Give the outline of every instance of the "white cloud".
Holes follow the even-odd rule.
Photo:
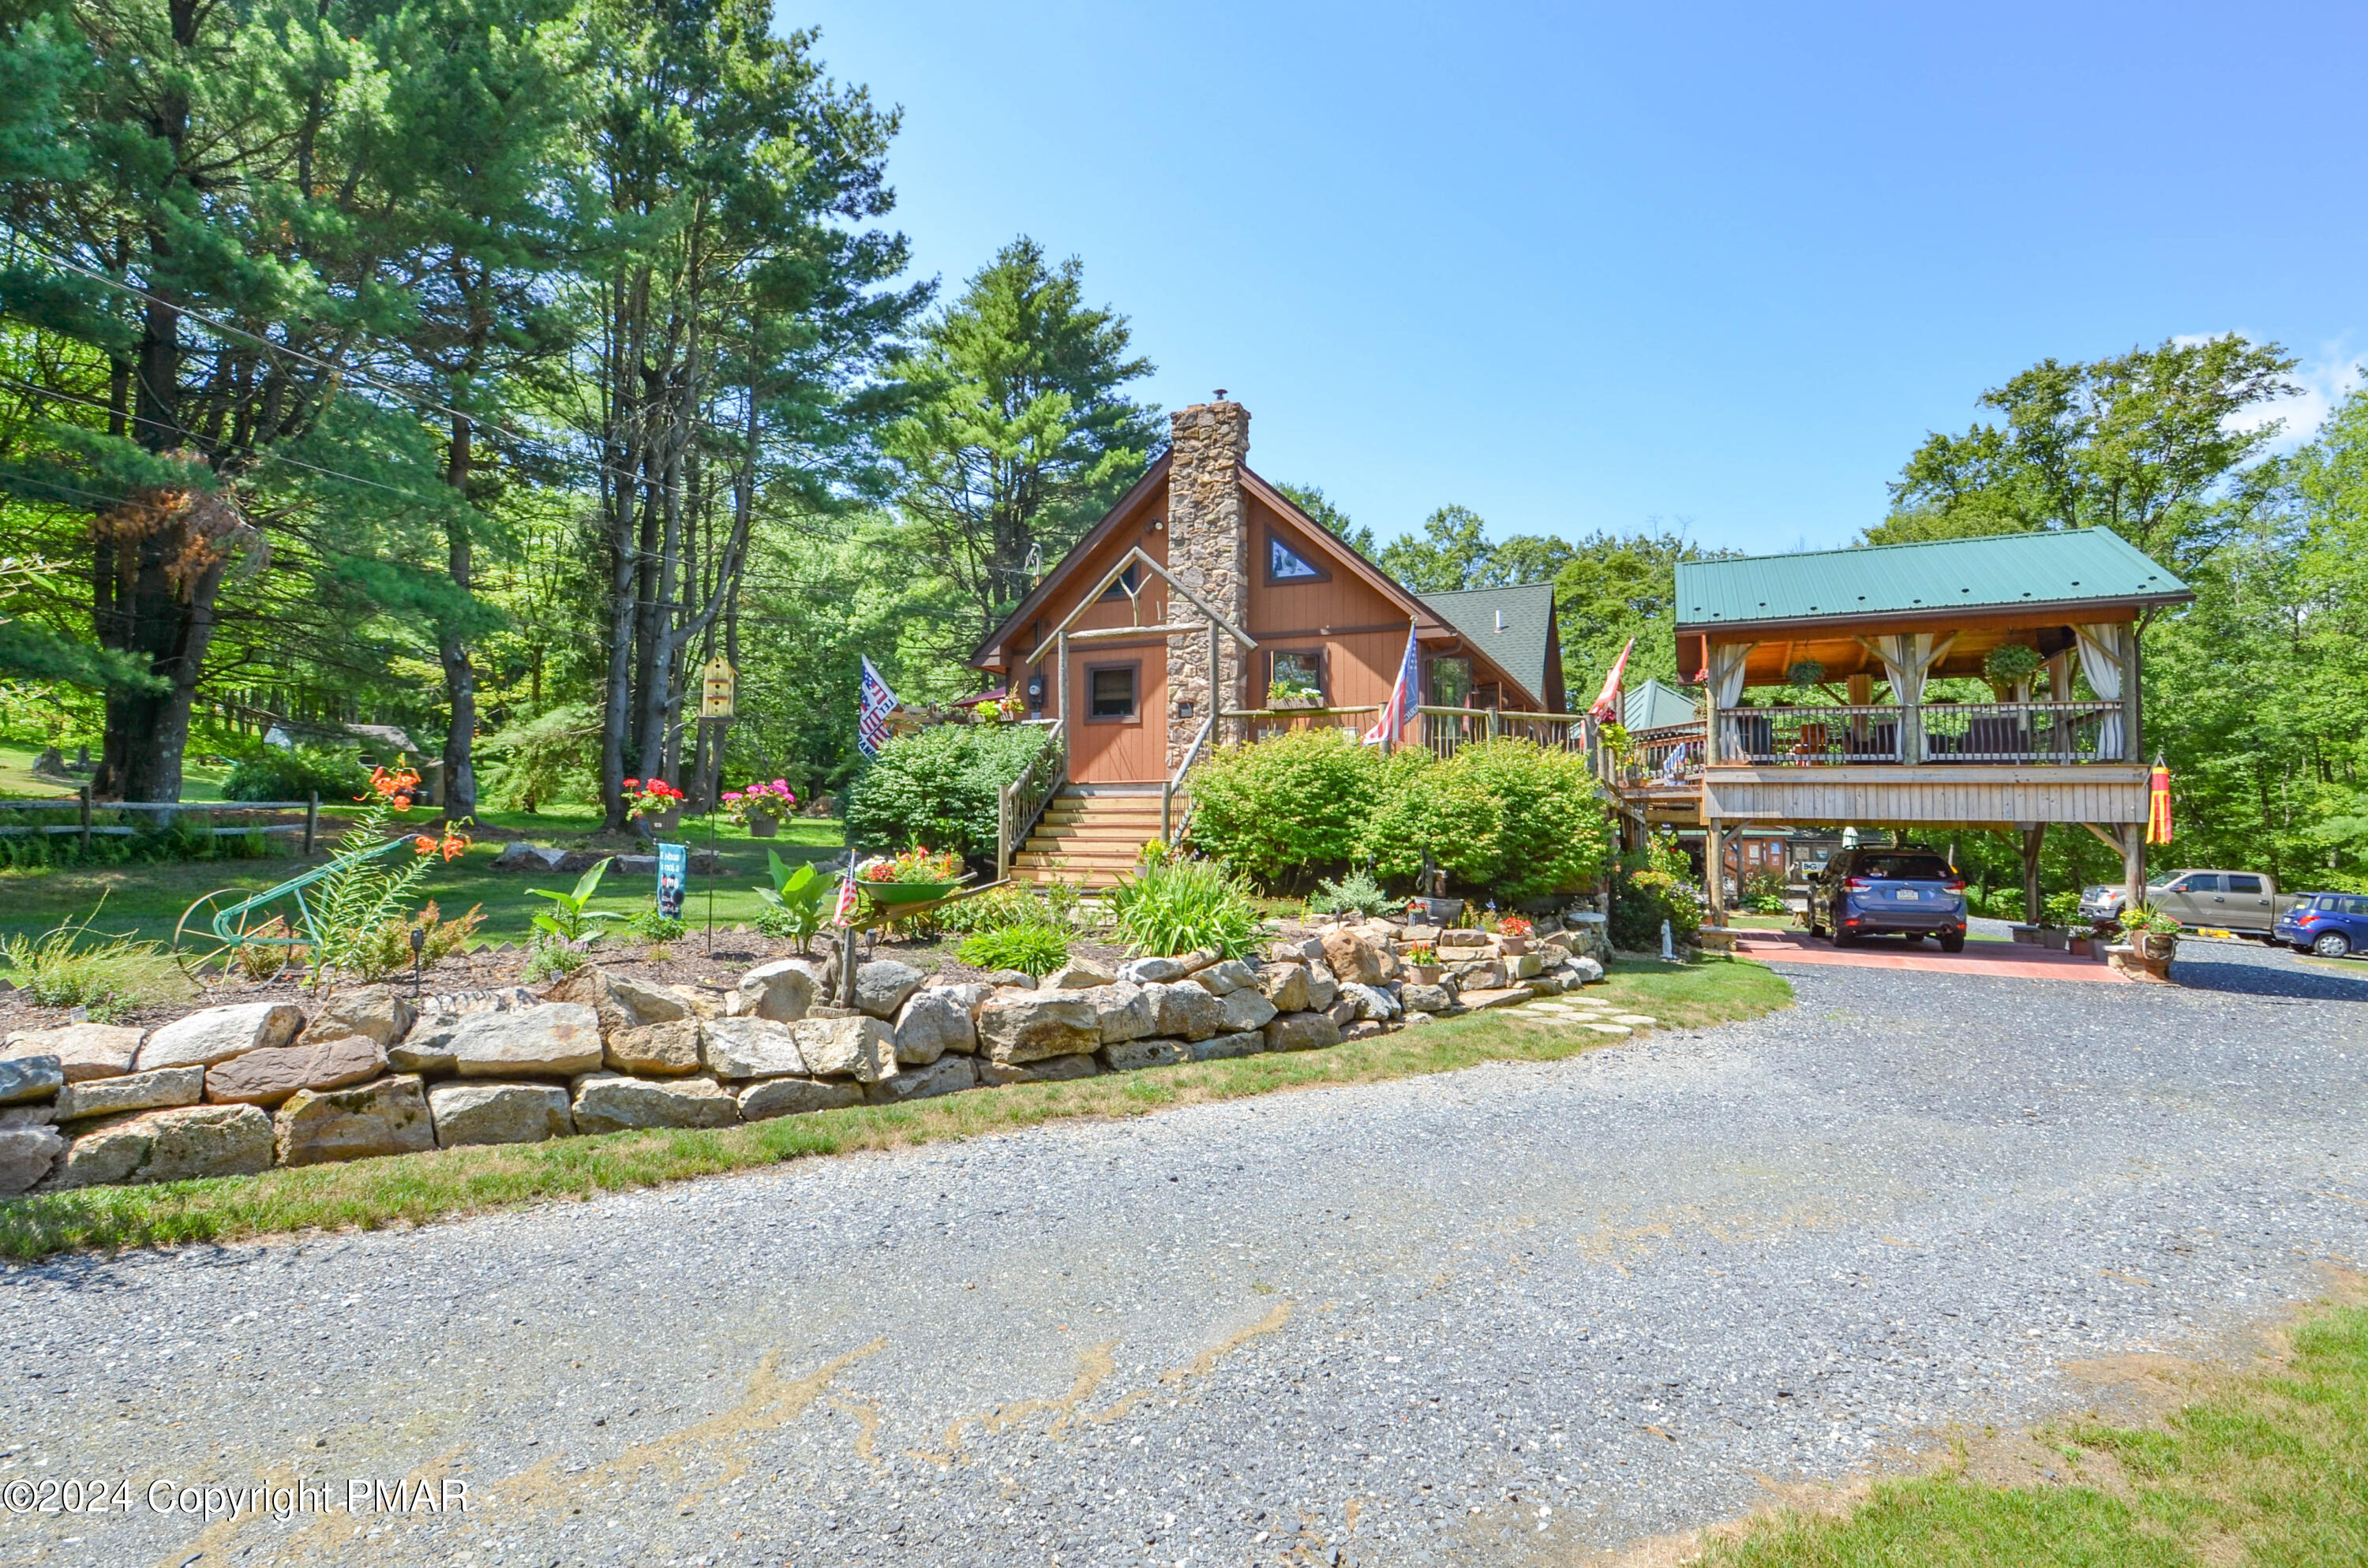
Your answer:
[[[2305,354],[2291,378],[2299,390],[2294,393],[2258,405],[2229,421],[2235,430],[2255,430],[2273,420],[2283,421],[2283,427],[2271,446],[2276,451],[2289,451],[2308,441],[2344,397],[2368,381],[2368,367],[2363,367],[2362,356],[2350,347],[2350,333],[2320,344],[2316,355]],[[2174,341],[2185,347],[2209,342],[2214,335],[2192,334],[2174,336]],[[2240,331],[2237,335],[2256,342],[2262,341],[2257,335]]]

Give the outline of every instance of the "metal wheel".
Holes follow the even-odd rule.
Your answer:
[[[2342,932],[2328,931],[2320,934],[2313,942],[2311,950],[2320,957],[2333,959],[2346,957],[2351,950],[2351,942]]]

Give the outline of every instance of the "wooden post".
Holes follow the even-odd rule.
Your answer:
[[[318,823],[319,797],[316,790],[309,793],[307,806],[302,844],[302,854],[308,858],[315,852]]]
[[[2125,824],[2118,827],[2117,832],[2121,841],[2126,911],[2135,911],[2144,903],[2146,886],[2145,861],[2146,829],[2142,824]]]
[[[2121,702],[2125,737],[2123,761],[2144,764],[2146,755],[2142,735],[2141,665],[2137,622],[2134,619],[2125,631],[2126,643],[2121,662],[2123,687]]]
[[[78,788],[80,837],[81,852],[85,858],[89,856],[92,846],[92,818],[91,788],[87,782]]]
[[[1227,738],[1226,722],[1221,716],[1226,710],[1225,693],[1221,676],[1224,635],[1214,615],[1209,618],[1209,635],[1207,695],[1212,724],[1211,740],[1222,745]],[[1235,721],[1236,725],[1247,722]]]
[[[1713,821],[1705,821],[1705,855],[1706,886],[1713,926],[1724,928],[1727,925],[1725,885],[1725,831]]]
[[[2025,924],[2038,924],[2041,915],[2040,861],[2045,828],[2045,824],[2024,824],[2021,834],[2021,855],[2023,866],[2024,916]]]
[[[1056,636],[1056,698],[1059,718],[1066,724],[1070,722],[1069,700],[1069,672],[1068,634],[1064,630]]]

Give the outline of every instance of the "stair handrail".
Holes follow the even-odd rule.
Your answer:
[[[1161,817],[1161,843],[1173,846],[1175,841],[1173,812],[1174,798],[1186,775],[1197,760],[1212,732],[1218,716],[1213,712],[1203,723],[1189,746],[1173,775],[1163,785]],[[1191,810],[1188,804],[1186,820],[1188,824]]]
[[[1066,781],[1065,719],[1055,719],[1046,723],[1044,740],[1019,777],[998,790],[997,882],[1008,880],[1015,849],[1033,830],[1053,797]]]

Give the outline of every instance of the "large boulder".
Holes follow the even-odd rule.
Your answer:
[[[390,1065],[396,1071],[448,1075],[458,1070],[451,1048],[452,1040],[467,1018],[488,1013],[520,1010],[541,1005],[541,999],[523,987],[511,987],[444,994],[427,998],[419,1006],[414,1026],[403,1038],[387,1048]]]
[[[1127,1072],[1180,1063],[1193,1059],[1193,1047],[1180,1040],[1151,1039],[1127,1040],[1106,1047],[1101,1054],[1105,1064],[1113,1072]]]
[[[1453,1012],[1457,1006],[1455,991],[1445,985],[1424,985],[1408,982],[1403,988],[1400,997],[1401,1005],[1408,1015],[1418,1012],[1436,1016]]]
[[[953,998],[963,1007],[966,1014],[974,1019],[978,1010],[996,991],[993,985],[974,982],[952,983],[934,980],[925,988]]]
[[[712,1128],[731,1125],[740,1120],[736,1098],[713,1080],[702,1077],[670,1080],[651,1080],[608,1073],[595,1073],[577,1079],[574,1086],[573,1119],[578,1133],[596,1134],[646,1128]]]
[[[435,1130],[420,1077],[403,1074],[357,1086],[322,1091],[302,1090],[281,1107],[273,1121],[279,1164],[294,1166],[420,1152],[435,1147]]]
[[[143,1030],[126,1027],[84,1022],[50,1028],[20,1031],[10,1034],[0,1047],[0,1062],[43,1056],[57,1057],[68,1084],[129,1073],[144,1037]]]
[[[1398,1016],[1401,1008],[1396,999],[1381,987],[1362,984],[1343,985],[1340,1001],[1353,1005],[1356,1019],[1360,1021],[1386,1021]]]
[[[682,998],[631,977],[610,973],[594,966],[586,966],[566,976],[545,994],[547,1002],[576,1004],[591,1008],[597,1017],[603,1036],[621,1029],[681,1020],[692,1017],[691,1009]]]
[[[1146,987],[1156,995],[1157,1021],[1156,1035],[1199,1041],[1221,1031],[1224,1016],[1223,1002],[1195,981],[1188,980]]]
[[[250,1104],[270,1108],[280,1105],[302,1089],[326,1090],[370,1081],[387,1070],[388,1059],[380,1042],[363,1034],[346,1034],[313,1041],[309,1033],[296,1044],[249,1052],[205,1071],[205,1097],[209,1102]]]
[[[967,1056],[976,1049],[976,1033],[968,1004],[951,988],[925,988],[912,994],[899,1014],[894,1026],[894,1049],[897,1062],[906,1066],[927,1066],[950,1054]]]
[[[63,1088],[67,1081],[62,1061],[54,1055],[20,1057],[0,1062],[0,1107],[50,1098]]]
[[[819,960],[791,958],[766,963],[743,973],[725,1003],[728,1015],[747,1016],[786,1023],[800,1020],[828,995],[829,967]]]
[[[437,1145],[443,1148],[532,1142],[568,1135],[574,1131],[569,1092],[558,1085],[474,1081],[440,1084],[429,1089],[427,1095]]]
[[[1260,991],[1278,1011],[1286,1012],[1304,1010],[1309,1006],[1309,971],[1307,965],[1301,961],[1271,962],[1259,971]]]
[[[1073,959],[1043,978],[1042,987],[1050,990],[1086,990],[1111,984],[1119,980],[1120,974],[1110,968],[1086,959]]]
[[[740,1118],[746,1122],[860,1105],[865,1096],[863,1085],[798,1078],[779,1078],[758,1081],[743,1089],[738,1097]]]
[[[1196,1061],[1229,1059],[1264,1052],[1269,1047],[1262,1028],[1218,1035],[1190,1045],[1191,1058]]]
[[[1124,982],[1091,989],[1085,994],[1092,1000],[1099,1023],[1100,1042],[1108,1044],[1150,1037],[1157,1033],[1159,1003],[1152,988]]]
[[[1265,1027],[1264,1032],[1268,1049],[1274,1051],[1289,1051],[1327,1048],[1341,1043],[1341,1027],[1330,1017],[1319,1011],[1280,1016]]]
[[[807,1074],[811,1071],[800,1046],[797,1028],[791,1024],[757,1017],[737,1017],[708,1020],[698,1027],[700,1051],[708,1069],[721,1078],[737,1080]]]
[[[1321,1011],[1329,1007],[1338,997],[1338,983],[1326,962],[1319,959],[1309,965],[1308,987],[1305,1006],[1308,1010]]]
[[[1183,980],[1187,973],[1186,966],[1175,957],[1148,956],[1131,960],[1119,966],[1115,978],[1119,981],[1144,985]]]
[[[606,1036],[603,1062],[611,1070],[659,1076],[677,1076],[695,1071],[702,1064],[702,1032],[706,1026],[697,1017],[688,1017],[677,1019],[620,1028]]]
[[[270,1114],[252,1106],[199,1106],[144,1112],[121,1121],[104,1121],[75,1139],[49,1180],[51,1187],[68,1188],[105,1184],[157,1182],[259,1173],[271,1167],[273,1157],[273,1121]]]
[[[0,1198],[11,1198],[22,1194],[48,1176],[57,1160],[67,1149],[66,1140],[54,1129],[47,1126],[0,1126]]]
[[[791,1025],[807,1073],[822,1077],[851,1077],[861,1083],[876,1083],[893,1074],[896,1068],[894,1031],[884,1021],[867,1016],[840,1018],[809,1018]]]
[[[1583,985],[1600,983],[1604,977],[1604,967],[1597,959],[1588,956],[1575,956],[1567,967],[1565,977],[1567,983]]]
[[[1243,986],[1225,994],[1220,999],[1222,1015],[1220,1032],[1237,1032],[1260,1029],[1281,1011],[1277,1006],[1253,986]]]
[[[572,1077],[599,1069],[605,1051],[598,1016],[592,1007],[576,1003],[555,1003],[514,1011],[479,1014],[465,1017],[452,1036],[450,1048],[458,1074],[464,1078]]]
[[[1334,927],[1325,932],[1322,938],[1326,961],[1335,976],[1343,983],[1377,983],[1384,978],[1383,964],[1383,947],[1360,930],[1349,927]]]
[[[1238,989],[1257,985],[1258,972],[1241,960],[1225,960],[1197,971],[1192,976],[1193,981],[1218,996],[1224,996]]]
[[[859,965],[856,974],[852,1005],[859,1012],[882,1020],[894,1019],[912,994],[920,988],[926,976],[918,968],[892,960],[882,960]]]
[[[982,1051],[998,1064],[1014,1065],[1095,1051],[1101,1043],[1100,1022],[1091,996],[1086,993],[1049,991],[1023,994],[1004,992],[988,1000],[980,1009],[976,1024]]]
[[[1511,980],[1523,980],[1536,976],[1543,972],[1544,961],[1541,955],[1533,951],[1506,956],[1502,960]]]
[[[305,1024],[301,1008],[286,1002],[260,1002],[204,1009],[152,1031],[142,1045],[134,1061],[141,1070],[193,1065],[211,1067],[254,1051],[285,1046]]]
[[[1064,1081],[1095,1076],[1102,1070],[1093,1053],[1072,1053],[1019,1063],[998,1062],[990,1057],[982,1057],[975,1062],[982,1085],[996,1086],[1011,1084]]]
[[[157,1070],[68,1085],[59,1093],[55,1111],[58,1121],[80,1120],[100,1116],[198,1104],[202,1099],[207,1069],[192,1066]]]
[[[416,1020],[411,1002],[389,985],[379,984],[339,993],[314,1012],[305,1032],[310,1040],[346,1035],[363,1035],[382,1048],[393,1045],[406,1035]]]
[[[916,1067],[866,1086],[864,1097],[872,1104],[891,1104],[961,1092],[977,1086],[977,1067],[970,1056],[954,1054],[942,1057],[933,1064]]]

